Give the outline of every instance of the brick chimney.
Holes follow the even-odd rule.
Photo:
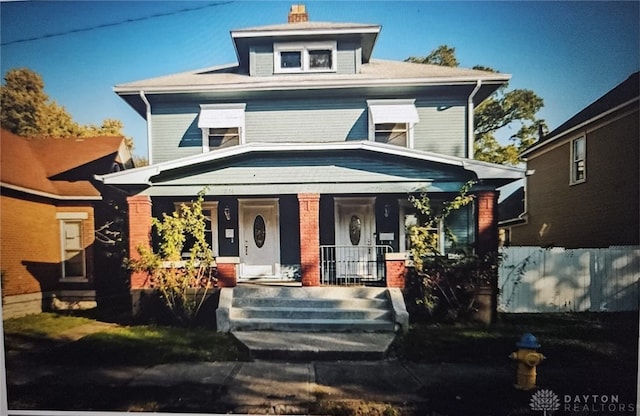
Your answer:
[[[305,5],[301,4],[295,4],[291,6],[290,11],[288,15],[288,23],[308,22],[308,15],[306,11]]]

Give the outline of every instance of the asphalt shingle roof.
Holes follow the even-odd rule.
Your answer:
[[[117,160],[117,156],[124,139],[120,137],[104,137],[73,139],[46,138],[27,139],[14,134],[6,130],[2,130],[0,134],[1,145],[0,160],[0,181],[5,184],[47,193],[59,196],[99,196],[100,194],[89,180],[95,174],[108,172],[87,171],[84,178],[80,179],[74,175],[65,175],[84,165],[109,157],[111,162],[105,161],[105,166]],[[94,166],[92,170],[97,170],[98,166]]]

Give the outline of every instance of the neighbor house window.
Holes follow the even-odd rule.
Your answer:
[[[218,201],[204,201],[202,204],[202,211],[205,218],[205,237],[206,241],[213,252],[214,256],[219,255],[218,250],[219,246],[218,241]],[[188,235],[183,246],[182,257],[186,259],[190,257],[190,252],[195,242],[194,238]],[[174,206],[176,211],[180,212],[180,206],[184,203],[175,203]],[[184,202],[185,205],[189,206],[190,202]]]
[[[295,42],[291,43],[274,43],[274,73],[305,72],[336,72],[336,66],[337,46],[336,42],[320,42],[304,43]]]
[[[62,278],[70,280],[79,279],[86,280],[86,252],[84,242],[84,234],[83,227],[84,221],[88,219],[88,213],[78,212],[62,212],[55,215],[60,222],[61,250]]]
[[[204,152],[244,143],[245,109],[246,105],[243,103],[236,103],[232,104],[202,104],[197,126],[202,130],[202,146]]]
[[[369,139],[376,142],[385,143],[411,148],[413,147],[413,127],[419,120],[418,113],[413,100],[367,100],[369,111]]]
[[[586,141],[585,137],[580,137],[572,141],[571,158],[571,183],[580,183],[586,181]]]

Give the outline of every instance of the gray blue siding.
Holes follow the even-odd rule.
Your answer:
[[[421,121],[414,126],[414,148],[418,150],[433,152],[453,156],[466,157],[466,105],[458,103],[458,104],[442,102],[438,103],[417,101],[416,104]]]
[[[277,142],[312,142],[317,143],[368,139],[368,110],[365,98],[324,98],[255,100],[246,102],[245,123],[245,139],[247,143],[256,142],[270,143]],[[152,123],[152,158],[155,163],[202,153],[201,130],[197,127],[201,101],[181,104],[158,104],[153,107]],[[462,103],[423,101],[417,100],[416,104],[420,119],[414,128],[414,149],[454,156],[466,157],[466,106]]]
[[[200,153],[202,153],[202,138],[201,131],[197,126],[197,121],[199,110],[195,108],[193,112],[183,112],[172,114],[152,114],[152,155],[153,163],[157,163],[180,158]]]
[[[250,76],[269,76],[273,75],[274,70],[273,45],[264,45],[262,46],[257,46],[250,49]]]
[[[330,100],[310,99],[284,101],[265,101],[253,102],[247,105],[246,122],[246,136],[247,142],[330,142],[350,140],[367,140],[367,119],[366,104],[365,100],[349,99],[334,99]]]

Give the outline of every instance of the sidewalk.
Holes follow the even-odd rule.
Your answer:
[[[215,413],[308,414],[318,407],[318,402],[365,402],[375,405],[390,405],[403,408],[425,408],[429,401],[423,393],[437,386],[444,386],[452,382],[481,385],[488,382],[508,386],[512,383],[513,373],[508,365],[498,368],[466,364],[406,364],[393,360],[381,361],[288,362],[276,361],[234,362],[202,362],[167,364],[148,367],[110,367],[88,370],[78,367],[46,367],[23,363],[7,368],[8,387],[27,386],[31,383],[52,378],[59,372],[64,372],[67,379],[73,378],[76,385],[88,385],[110,389],[125,388],[129,391],[143,390],[150,387],[169,389],[190,386],[196,391],[206,391],[209,395],[196,402],[185,400],[180,411],[205,411]]]

